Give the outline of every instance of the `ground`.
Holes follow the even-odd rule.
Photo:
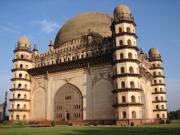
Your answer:
[[[38,128],[31,128],[27,127],[23,128],[0,128],[0,135],[93,135],[120,135],[118,134],[127,135],[180,135],[180,123],[174,123],[172,124],[163,125],[153,126],[133,127],[125,127],[107,126],[62,126]]]

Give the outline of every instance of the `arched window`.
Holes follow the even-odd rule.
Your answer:
[[[158,97],[155,97],[155,100],[158,101]]]
[[[24,104],[23,107],[23,109],[26,109],[26,104]]]
[[[159,80],[160,85],[162,82],[162,80]]]
[[[124,57],[123,53],[120,53],[120,59],[123,59]]]
[[[24,85],[25,89],[27,89],[27,84]]]
[[[161,108],[164,109],[164,105],[161,105]]]
[[[162,118],[165,118],[165,114],[162,114]]]
[[[119,27],[119,33],[122,33],[122,29],[123,28]]]
[[[18,87],[19,88],[21,88],[21,84],[19,82]]]
[[[20,104],[17,104],[17,109],[20,109]]]
[[[155,92],[157,92],[157,88],[155,88]]]
[[[161,96],[161,101],[163,101],[163,96]]]
[[[130,38],[129,40],[128,38],[127,43],[128,45],[132,45]]]
[[[25,93],[24,95],[24,99],[27,99],[27,95]]]
[[[119,45],[123,46],[121,45],[123,45],[123,41],[121,39],[119,42]]]
[[[23,64],[20,64],[20,68],[23,68]]]
[[[124,111],[123,110],[122,115],[123,119],[126,119],[126,112]]]
[[[25,74],[25,78],[27,79],[28,78],[28,74]]]
[[[130,29],[131,28],[127,27],[127,32],[130,33]]]
[[[129,71],[132,75],[134,72],[134,71],[133,67],[129,67]]]
[[[23,118],[23,120],[26,120],[26,115],[24,113]]]
[[[130,87],[133,88],[135,87],[135,85],[133,81],[130,82]]]
[[[161,87],[160,90],[161,93],[163,91]]]
[[[136,112],[134,111],[132,111],[132,118],[135,119],[136,119]]]
[[[20,72],[19,77],[20,78],[22,78],[22,74]]]
[[[159,115],[160,114],[157,114],[157,118],[160,118]]]
[[[17,98],[20,99],[21,98],[21,94],[18,94]]]
[[[126,97],[124,96],[122,96],[122,103],[126,103]]]
[[[11,108],[12,106],[12,109],[14,109],[14,105],[12,104]]]
[[[121,73],[124,73],[124,67],[121,67]]]
[[[131,59],[132,59],[132,53],[130,51],[128,54],[128,58]]]
[[[159,107],[160,106],[156,105],[156,109],[159,109]]]
[[[25,56],[21,55],[21,59],[25,58],[23,57]]]
[[[161,75],[161,72],[158,72],[158,75]]]
[[[154,77],[156,74],[156,72],[153,72]]]
[[[121,83],[121,88],[125,88],[125,82],[123,80]]]
[[[154,82],[155,85],[157,83],[155,79]]]
[[[135,96],[133,94],[131,97],[131,102],[134,103],[136,102]]]
[[[20,116],[18,115],[16,115],[16,120],[19,120],[20,118]]]

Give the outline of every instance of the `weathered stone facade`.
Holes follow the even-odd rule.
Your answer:
[[[28,38],[23,36],[18,40],[18,44],[14,51],[14,56],[12,73],[13,73],[10,103],[10,120],[32,120],[39,121],[54,120],[62,122],[66,121],[77,122],[84,122],[106,124],[130,125],[156,122],[167,119],[167,112],[164,77],[162,61],[159,51],[154,48],[150,49],[149,55],[143,52],[142,49],[138,48],[136,42],[137,36],[135,32],[136,25],[132,16],[130,9],[125,5],[120,5],[114,9],[114,17],[104,13],[85,13],[71,19],[59,30],[54,42],[50,40],[49,49],[46,53],[39,53],[37,48],[30,50],[30,42]]]

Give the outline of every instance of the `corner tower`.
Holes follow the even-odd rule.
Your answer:
[[[154,118],[159,119],[166,121],[167,117],[167,104],[165,88],[165,78],[163,70],[164,70],[163,66],[163,62],[160,55],[159,51],[155,48],[151,48],[149,51],[149,60],[151,64],[151,68],[150,68],[152,75],[153,73],[152,87],[152,96],[153,112]]]
[[[29,120],[30,114],[30,86],[31,84],[30,77],[27,70],[30,68],[31,68],[32,64],[31,55],[30,42],[28,38],[24,36],[21,36],[18,41],[17,46],[14,51],[13,67],[12,72],[12,80],[11,78],[12,85],[10,90],[11,92],[10,103],[10,107],[9,111],[10,113],[9,118],[11,121],[22,120]]]
[[[136,25],[134,21],[134,19],[128,6],[123,4],[122,4],[115,8],[114,13],[114,20],[112,24],[112,30],[114,46],[114,51],[113,55],[114,59],[114,63],[113,72],[114,70],[113,81],[115,90],[113,90],[116,100],[115,104],[113,105],[115,108],[117,121],[117,125],[133,125],[138,123],[139,121],[138,120],[142,119],[142,110],[141,91],[142,91],[139,85],[139,76],[140,78],[139,70],[138,49],[136,43],[137,35],[136,37],[135,29]]]

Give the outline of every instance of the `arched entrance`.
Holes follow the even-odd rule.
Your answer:
[[[54,100],[54,119],[58,121],[78,121],[82,120],[83,116],[81,115],[83,114],[82,111],[82,95],[78,88],[73,85],[69,84],[66,84],[63,86],[56,92]]]

